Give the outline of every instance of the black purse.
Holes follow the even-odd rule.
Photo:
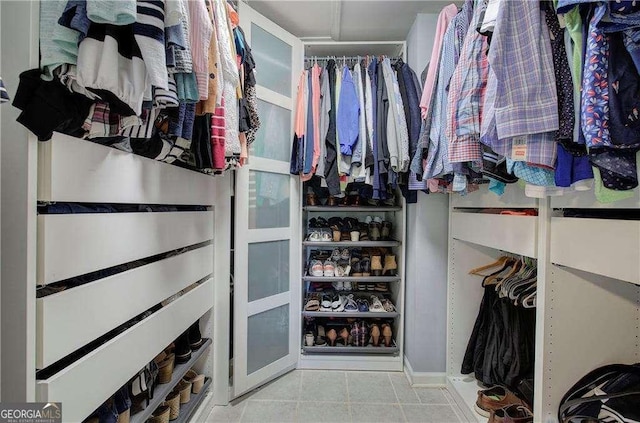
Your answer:
[[[601,367],[590,372],[579,381],[566,393],[561,402],[558,414],[559,421],[565,423],[576,423],[597,422],[601,421],[627,423],[640,421],[640,363],[632,365],[615,364]]]

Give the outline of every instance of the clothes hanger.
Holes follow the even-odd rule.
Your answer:
[[[517,278],[517,273],[522,269],[523,265],[523,264],[520,260],[516,260],[513,264],[510,270],[506,275],[496,282],[496,287],[495,288],[496,292],[499,292],[504,282],[513,278]]]
[[[522,259],[523,265],[519,271],[508,282],[504,282],[501,287],[501,297],[508,297],[513,300],[514,298],[513,290],[518,287],[529,284],[533,280],[536,278],[536,273],[537,269],[529,265],[526,257]]]
[[[506,271],[508,272],[511,271],[511,267],[513,264],[512,260],[507,260],[499,270],[491,274],[484,277],[483,279],[482,286],[485,287],[491,285],[495,285],[498,279],[502,279],[501,275]]]
[[[532,288],[534,288],[534,291],[530,294],[523,298],[522,297],[521,305],[525,308],[536,308],[537,304],[537,283],[536,283],[532,285]]]
[[[478,273],[495,267],[501,266],[503,265],[505,261],[509,259],[509,257],[505,256],[501,256],[496,262],[486,265],[469,270],[469,274],[472,274],[482,276],[486,276]]]

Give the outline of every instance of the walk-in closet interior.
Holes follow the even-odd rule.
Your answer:
[[[640,191],[638,187],[640,82],[640,4],[630,0],[456,0],[452,1],[266,0],[33,0],[0,2],[0,421],[7,409],[35,408],[57,418],[37,422],[114,423],[331,421],[336,422],[640,422]]]

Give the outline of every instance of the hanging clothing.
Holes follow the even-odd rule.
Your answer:
[[[481,150],[479,142],[480,130],[480,118],[486,86],[488,67],[486,53],[487,47],[486,38],[475,30],[480,17],[480,8],[475,8],[471,22],[465,38],[459,62],[451,79],[447,110],[450,121],[446,128],[446,134],[449,141],[449,159],[452,163],[457,162],[481,161]]]
[[[437,78],[437,72],[439,68],[440,53],[444,35],[449,26],[450,21],[455,17],[458,12],[457,6],[453,3],[444,7],[439,14],[435,32],[435,37],[426,78],[420,102],[421,113],[423,120],[429,114],[432,97],[435,89],[435,85]]]
[[[327,64],[327,70],[329,82],[330,98],[331,108],[329,111],[329,123],[327,131],[327,136],[325,140],[326,146],[325,171],[325,178],[329,191],[330,195],[339,195],[341,192],[338,171],[338,157],[337,152],[338,146],[336,136],[336,64],[334,60],[329,60]]]
[[[352,150],[358,138],[359,132],[359,115],[360,107],[355,85],[350,71],[346,65],[343,68],[339,102],[337,118],[337,125],[338,137],[340,141],[340,151],[342,155],[348,156],[352,156],[353,152]]]
[[[321,96],[319,126],[319,136],[318,140],[320,144],[320,153],[316,170],[316,175],[325,178],[325,170],[327,154],[327,146],[326,141],[329,129],[330,111],[332,107],[330,90],[329,87],[329,74],[326,67],[322,69],[321,78],[321,86],[320,90]]]

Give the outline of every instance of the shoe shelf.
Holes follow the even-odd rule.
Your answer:
[[[399,316],[399,312],[357,312],[359,311],[349,312],[344,311],[342,312],[308,311],[303,311],[302,314],[305,317],[332,317],[355,318],[395,318]]]
[[[394,339],[391,346],[387,347],[383,346],[377,346],[370,345],[362,347],[338,345],[334,346],[325,345],[323,346],[309,346],[303,345],[302,350],[304,354],[368,354],[366,355],[375,354],[379,354],[383,355],[396,354],[400,351]]]
[[[401,211],[403,207],[397,206],[304,206],[303,209],[304,211],[313,212],[392,212]]]
[[[212,342],[208,337],[198,350],[192,352],[190,360],[185,363],[175,365],[170,383],[164,384],[156,385],[153,397],[145,409],[131,416],[130,423],[145,423],[151,417],[152,413],[156,410],[182,378],[210,346]],[[181,420],[182,416],[182,407],[180,415],[177,421],[188,421],[186,420]],[[205,391],[207,386],[206,382],[200,395]],[[193,400],[188,403],[184,406],[190,405]]]
[[[202,390],[197,394],[191,394],[191,399],[187,404],[181,405],[180,409],[180,413],[177,419],[173,420],[173,423],[185,423],[189,422],[191,417],[195,411],[205,398],[207,391],[212,381],[212,378],[206,378]]]
[[[400,276],[383,276],[349,277],[321,277],[305,276],[301,279],[306,282],[324,282],[328,283],[335,282],[360,282],[381,283],[385,283],[396,282],[400,280]],[[356,289],[352,292],[358,292]]]
[[[344,247],[396,247],[401,245],[400,241],[390,240],[388,241],[341,241],[337,242],[317,241],[303,241],[303,246],[310,247],[333,247],[337,246]]]

